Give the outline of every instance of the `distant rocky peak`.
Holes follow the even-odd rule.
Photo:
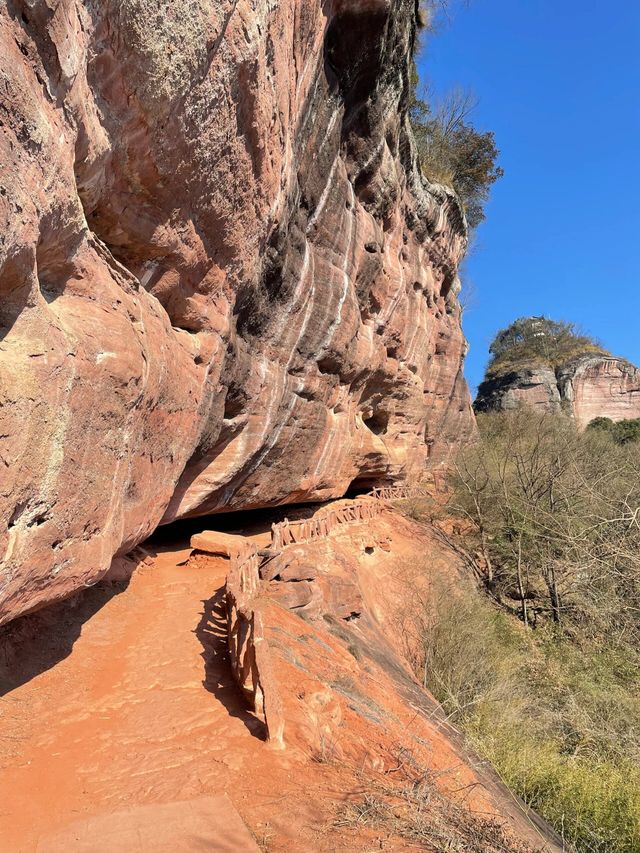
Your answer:
[[[535,353],[530,359],[514,363],[505,362],[497,368],[494,360],[479,388],[474,407],[477,413],[511,410],[523,405],[542,411],[553,413],[563,412],[575,419],[579,428],[585,428],[594,418],[603,417],[618,421],[640,417],[640,370],[627,360],[610,355],[603,351],[593,351],[589,346],[584,353],[578,354],[561,364],[554,364]]]

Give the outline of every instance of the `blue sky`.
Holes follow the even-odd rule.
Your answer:
[[[471,346],[465,369],[472,392],[483,376],[488,346],[496,330],[522,315],[540,314],[573,321],[613,352],[640,365],[640,1],[614,0],[607,4],[586,0],[472,0],[467,7],[459,3],[424,47],[418,65],[422,80],[428,80],[436,96],[458,85],[471,88],[480,101],[472,120],[479,129],[495,131],[505,176],[494,186],[485,223],[478,229],[475,247],[465,264],[463,279],[470,283],[471,302],[462,322]]]

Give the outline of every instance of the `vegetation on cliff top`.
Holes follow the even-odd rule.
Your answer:
[[[478,102],[468,93],[462,90],[454,90],[438,104],[430,104],[426,94],[418,95],[419,80],[415,63],[412,69],[409,115],[414,134],[420,163],[423,173],[431,181],[449,186],[458,194],[464,209],[469,227],[473,229],[485,219],[484,208],[489,196],[490,188],[503,173],[503,169],[496,164],[499,154],[493,131],[481,132],[474,127],[471,121],[471,115]],[[436,11],[446,6],[446,0],[432,0],[423,4],[420,22],[426,33],[433,31],[433,22]]]
[[[518,318],[506,328],[498,331],[489,349],[492,357],[486,372],[487,378],[495,377],[528,364],[543,365],[555,370],[577,358],[586,355],[610,355],[595,339],[580,332],[572,322],[556,321],[543,316]]]

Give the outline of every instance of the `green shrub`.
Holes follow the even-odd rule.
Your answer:
[[[615,422],[609,418],[603,417],[599,417],[592,420],[588,425],[587,429],[601,432],[607,434],[617,445],[624,445],[630,443],[634,443],[640,440],[640,418],[632,419],[625,419]]]
[[[587,429],[598,430],[608,433],[612,432],[614,425],[613,419],[606,417],[598,417],[589,422]]]
[[[484,738],[476,736],[475,741],[482,754],[492,762],[508,786],[558,830],[580,853],[635,853],[640,847],[640,772],[636,766],[629,764],[616,765],[609,761],[589,761],[562,754],[554,743],[534,740],[516,729],[500,727]]]

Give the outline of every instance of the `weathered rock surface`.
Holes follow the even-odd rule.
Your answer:
[[[561,410],[560,394],[555,373],[550,367],[538,365],[524,367],[494,376],[484,380],[479,387],[474,407],[477,412],[496,410],[503,411],[515,409],[524,404],[540,410],[556,413]]]
[[[457,265],[466,247],[465,223],[455,196],[419,177],[407,118],[408,60],[415,35],[415,0],[335,0],[152,2],[148,0],[9,0],[0,7],[0,169],[0,453],[4,472],[0,497],[0,622],[94,582],[106,572],[113,557],[125,553],[162,522],[199,514],[342,495],[351,483],[402,480],[443,459],[474,427],[461,367],[465,345],[459,321]]]
[[[565,411],[575,418],[579,428],[585,428],[595,417],[606,417],[616,421],[640,417],[640,370],[624,359],[614,357],[587,355],[555,371],[545,365],[528,365],[487,379],[480,385],[474,407],[477,412],[514,409],[523,404],[539,410],[555,413]]]
[[[206,553],[229,558],[237,556],[246,544],[243,537],[218,531],[210,531],[206,530],[191,537],[190,545],[193,549],[206,552]]]
[[[640,417],[640,370],[626,360],[615,358],[588,357],[558,372],[558,385],[562,399],[567,401],[580,428],[586,427],[590,421],[597,417],[606,417],[616,421]]]

